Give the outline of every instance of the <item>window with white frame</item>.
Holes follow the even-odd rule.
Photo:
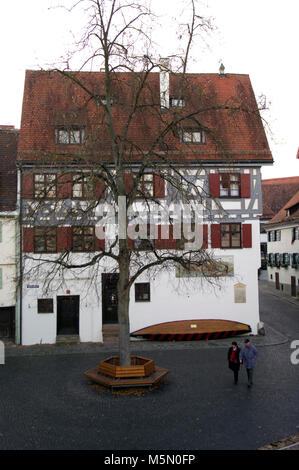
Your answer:
[[[171,97],[170,99],[170,103],[171,107],[185,107],[186,104],[184,98]]]
[[[72,145],[79,145],[83,143],[85,135],[85,129],[77,126],[73,126],[75,127],[66,127],[56,128],[55,131],[55,139],[57,144]]]
[[[46,198],[56,198],[57,192],[57,179],[56,174],[35,174],[34,177],[34,197],[37,199]]]
[[[198,128],[186,128],[181,130],[181,140],[183,143],[196,144],[204,144],[206,140],[205,136],[205,132],[202,129]]]
[[[275,230],[275,241],[281,241],[281,230]]]
[[[150,174],[143,174],[139,180],[138,191],[139,194],[144,197],[153,197],[154,195],[154,175],[149,173]]]
[[[240,174],[221,173],[219,176],[220,176],[220,197],[240,197]]]
[[[94,179],[91,175],[83,174],[82,174],[73,175],[72,198],[92,198],[94,194]]]

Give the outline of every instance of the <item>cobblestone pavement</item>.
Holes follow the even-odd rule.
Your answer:
[[[265,323],[266,335],[252,338],[259,351],[259,356],[252,389],[247,388],[245,371],[241,368],[238,386],[233,385],[233,376],[227,366],[226,351],[232,340],[166,343],[134,342],[131,347],[133,351],[154,359],[157,365],[169,369],[170,373],[157,389],[140,394],[123,395],[97,389],[90,381],[83,376],[84,371],[97,365],[100,360],[117,351],[117,347],[112,345],[86,344],[62,345],[58,346],[42,345],[26,347],[6,346],[6,364],[0,367],[0,449],[103,449],[107,450],[212,449],[257,449],[293,436],[299,423],[299,390],[298,385],[299,367],[290,362],[290,341],[299,337],[299,312],[295,304],[274,296],[261,288],[261,317]],[[244,339],[239,338],[240,345]]]

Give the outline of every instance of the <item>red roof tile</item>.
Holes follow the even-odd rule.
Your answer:
[[[268,223],[269,225],[272,224],[283,223],[295,221],[299,220],[299,208],[291,215],[287,216],[287,209],[289,209],[295,206],[299,205],[299,189],[283,207]]]
[[[271,218],[281,210],[284,206],[292,197],[299,189],[299,177],[287,177],[285,178],[279,178],[264,180],[262,180],[262,190],[263,210],[263,214],[262,218],[267,219]]]
[[[177,112],[191,113],[196,109],[201,111],[195,117],[201,125],[212,130],[212,135],[208,133],[206,143],[202,145],[184,145],[184,158],[191,160],[223,160],[228,159],[244,161],[273,162],[260,116],[258,112],[255,98],[248,75],[227,74],[225,79],[216,74],[186,74],[183,91],[186,107]],[[57,72],[26,71],[18,159],[28,161],[41,157],[41,152],[51,152],[55,154],[77,153],[79,147],[56,145],[54,136],[55,126],[61,126],[69,123],[88,126],[92,131],[93,136],[98,135],[98,147],[102,153],[102,158],[109,156],[111,145],[107,125],[98,126],[103,118],[102,109],[89,99],[89,95],[72,81]],[[160,111],[159,84],[159,73],[151,73],[148,79],[147,85],[141,95],[143,106],[133,118],[128,135],[128,143],[133,142],[135,146],[145,150],[151,146],[161,130],[162,125],[169,123],[173,112],[165,113],[157,117]],[[117,135],[122,134],[136,89],[136,82],[141,76],[128,73],[119,73],[114,76],[113,86],[115,102],[112,108],[112,118]],[[104,72],[81,72],[72,74],[76,77],[97,96],[104,95]],[[164,147],[158,147],[157,152],[168,148],[172,159],[179,158],[182,147],[175,132],[171,132],[164,138]],[[177,95],[181,75],[170,76],[170,95]],[[184,125],[194,125],[194,121],[190,119]],[[239,107],[243,108],[232,112],[232,107]]]
[[[17,174],[16,167],[17,147],[18,131],[12,126],[1,126],[0,127],[0,211],[12,211],[16,209],[17,186]]]

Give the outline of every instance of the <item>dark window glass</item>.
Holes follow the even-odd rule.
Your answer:
[[[94,251],[94,227],[87,226],[85,227],[73,227],[72,231],[73,233],[73,251],[76,252],[87,252]]]
[[[53,313],[53,299],[38,299],[38,313]]]
[[[229,223],[227,224],[221,224],[221,248],[240,248],[241,246],[241,224],[237,223]]]
[[[152,251],[155,247],[155,239],[151,239],[150,236],[150,225],[148,224],[146,228],[146,235],[147,238],[142,238],[138,236],[137,238],[133,240],[134,244],[134,249],[138,251]],[[137,224],[136,229],[136,233],[139,229],[139,226]],[[143,235],[143,232],[140,228],[141,234],[141,236],[146,236],[145,235],[145,234]],[[132,236],[133,238],[133,234],[132,232]]]
[[[135,283],[135,301],[150,301],[150,283]]]
[[[36,227],[34,231],[34,253],[55,253],[57,250],[57,233],[55,227]]]

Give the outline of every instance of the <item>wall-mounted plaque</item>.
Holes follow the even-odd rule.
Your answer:
[[[246,303],[246,285],[242,283],[238,283],[234,285],[234,302],[237,303]]]

